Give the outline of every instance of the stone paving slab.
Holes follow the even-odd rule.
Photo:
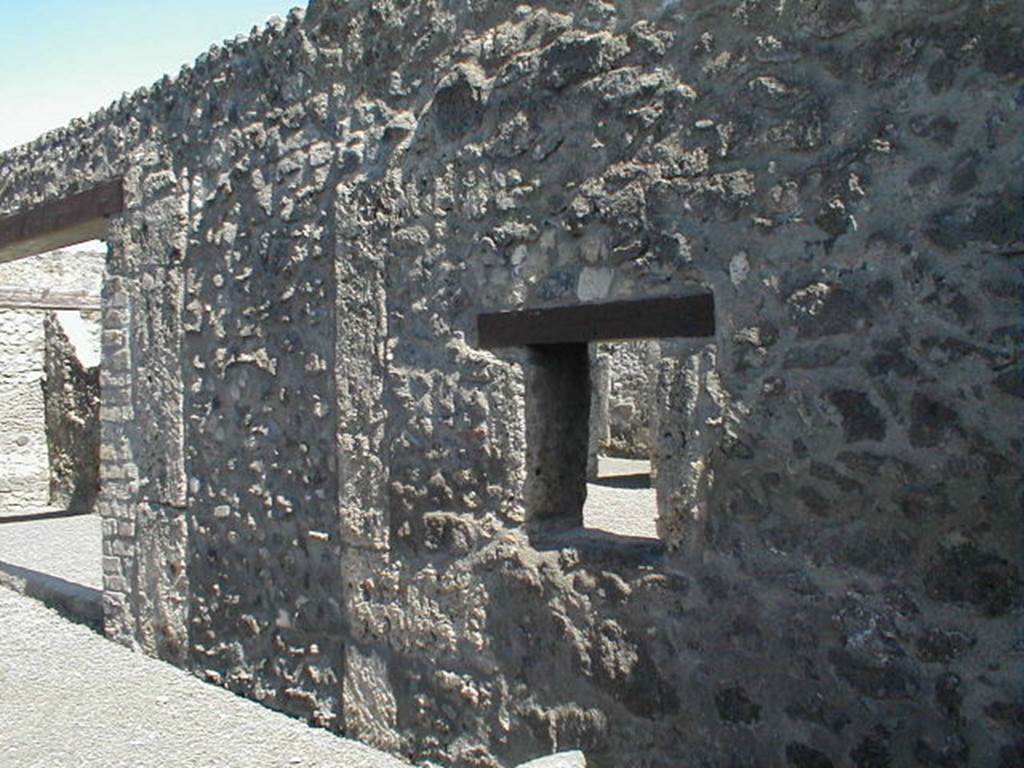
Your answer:
[[[328,768],[403,768],[404,762],[363,745],[315,728],[205,683],[179,669],[118,646],[82,626],[70,622],[31,599],[0,588],[0,767],[9,768]]]

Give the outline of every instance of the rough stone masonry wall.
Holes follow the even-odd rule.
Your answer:
[[[0,457],[0,515],[21,515],[40,511],[51,506],[50,473],[44,402],[45,354],[44,310],[0,308]],[[102,277],[103,258],[93,253],[57,252],[0,265],[0,287],[10,289],[36,289],[46,287],[59,291],[91,291],[97,294]],[[59,507],[59,500],[52,500]]]
[[[349,659],[344,716],[351,732],[408,754],[458,765],[506,764],[554,748],[583,747],[594,765],[1013,765],[1020,761],[1021,460],[1020,327],[1022,12],[1016,3],[552,3],[521,5],[376,3],[369,14],[325,6],[319,10],[356,73],[344,80],[355,103],[370,103],[390,130],[355,132],[338,202],[350,252],[384,262],[387,311],[385,409],[391,540],[347,555],[349,627],[361,650]],[[526,464],[531,416],[525,401],[544,359],[514,349],[491,355],[473,349],[477,312],[677,293],[697,285],[715,290],[719,331],[713,346],[664,342],[658,373],[659,528],[669,550],[528,526],[531,477],[550,468]]]
[[[8,210],[57,198],[113,177],[124,177],[126,211],[111,222],[104,284],[100,508],[103,518],[105,625],[109,636],[268,704],[327,725],[338,726],[343,656],[336,471],[338,444],[335,394],[335,279],[333,198],[338,149],[336,103],[344,93],[328,73],[341,63],[317,47],[298,13],[210,51],[196,66],[3,157],[0,172],[9,186],[3,204]]]
[[[45,374],[43,385],[44,393],[45,427],[49,458],[49,503],[61,509],[82,514],[94,512],[99,488],[99,450],[100,440],[99,417],[99,366],[85,368],[60,322],[56,312],[47,312],[44,319],[45,348],[44,352]]]
[[[555,749],[584,748],[592,765],[1017,765],[1021,759],[1020,265],[1023,10],[1016,2],[792,3],[414,2],[322,2],[253,38],[219,47],[179,77],[0,159],[11,210],[123,173],[129,210],[113,224],[105,291],[102,467],[108,633],[257,699],[412,757],[459,766],[507,765]],[[655,411],[661,546],[579,533],[572,507],[538,522],[530,418],[550,354],[475,349],[475,318],[480,311],[674,294],[701,287],[715,290],[719,332],[711,345],[663,341]]]

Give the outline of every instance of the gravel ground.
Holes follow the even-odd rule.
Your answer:
[[[102,549],[100,516],[96,515],[81,516],[25,522],[0,524],[0,562],[40,572],[69,582],[96,589],[102,589],[101,556]]]
[[[0,588],[0,766],[7,768],[296,768],[400,768],[407,764],[363,745],[318,730],[201,681],[176,668],[117,646],[82,626],[67,621],[31,599]]]
[[[650,462],[600,457],[598,467],[598,482],[588,483],[587,498],[584,508],[584,526],[622,536],[656,538],[656,491],[650,487]]]

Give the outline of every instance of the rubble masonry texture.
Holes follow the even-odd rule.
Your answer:
[[[101,477],[107,634],[257,700],[414,759],[457,766],[504,766],[557,749],[582,748],[593,766],[764,765],[1020,765],[1021,743],[1021,264],[1024,8],[1014,1],[569,2],[324,0],[252,36],[214,48],[179,76],[0,158],[7,212],[124,175],[128,210],[112,222],[104,288]],[[661,542],[623,541],[532,519],[527,413],[542,358],[527,350],[478,351],[474,329],[478,312],[686,293],[713,290],[719,331],[711,344],[662,341],[653,414]]]
[[[46,312],[44,319],[45,350],[44,411],[49,460],[49,503],[61,509],[81,514],[94,512],[99,489],[99,447],[100,439],[99,418],[100,394],[98,366],[86,368],[64,330],[56,312]]]

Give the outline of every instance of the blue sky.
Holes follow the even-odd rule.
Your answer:
[[[48,130],[65,124],[75,117],[83,116],[119,98],[123,92],[154,83],[165,74],[176,74],[183,64],[190,63],[211,45],[247,32],[255,25],[262,25],[271,15],[285,16],[291,7],[305,4],[304,0],[0,0],[0,151],[29,141]]]

